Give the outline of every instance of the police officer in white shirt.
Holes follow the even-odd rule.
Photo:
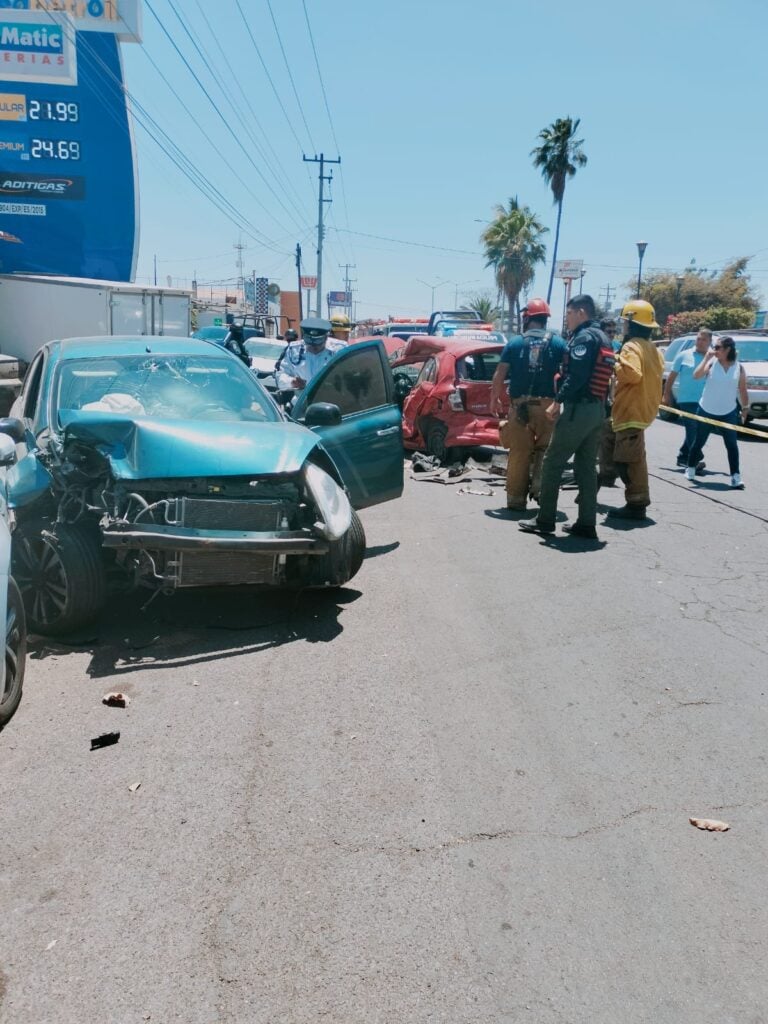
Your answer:
[[[277,387],[280,392],[300,391],[333,357],[338,351],[346,347],[346,343],[329,337],[332,327],[331,321],[311,316],[301,321],[302,339],[289,343],[277,366]]]

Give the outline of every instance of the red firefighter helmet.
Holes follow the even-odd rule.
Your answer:
[[[528,317],[541,316],[550,317],[551,313],[550,308],[546,300],[542,298],[533,298],[527,302],[526,306],[522,310],[523,316]]]

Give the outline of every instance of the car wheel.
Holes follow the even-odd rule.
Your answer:
[[[26,656],[26,629],[24,608],[20,590],[13,578],[9,578],[7,600],[5,658],[5,679],[0,698],[0,731],[10,721],[18,707],[22,694]]]
[[[329,552],[322,558],[317,560],[320,564],[315,568],[313,584],[338,587],[347,583],[357,574],[363,564],[366,548],[366,539],[363,525],[357,513],[353,511],[351,525],[345,534],[339,540],[331,542]]]
[[[433,421],[427,429],[425,439],[425,445],[428,453],[443,462],[446,460],[447,452],[445,441],[448,433],[448,428],[446,424],[439,421]]]
[[[14,534],[14,574],[23,595],[29,629],[38,633],[55,635],[67,633],[92,621],[98,614],[104,603],[106,595],[106,579],[98,535],[93,530],[81,525],[63,524],[48,524],[37,522],[24,525]]]

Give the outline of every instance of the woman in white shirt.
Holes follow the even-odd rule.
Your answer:
[[[745,422],[748,417],[749,405],[745,370],[738,360],[734,340],[730,336],[715,339],[713,346],[693,373],[695,379],[705,378],[705,384],[700,400],[698,414],[728,424],[738,425],[740,418]],[[710,433],[716,430],[723,438],[727,452],[732,488],[744,489],[740,474],[737,434],[736,430],[717,428],[699,421],[694,442],[688,454],[687,479],[693,481],[695,477],[695,468],[701,457],[704,445]],[[741,416],[739,412],[739,402],[741,407]]]

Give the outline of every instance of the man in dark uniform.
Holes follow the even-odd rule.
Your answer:
[[[595,305],[591,296],[584,294],[571,298],[566,307],[566,323],[571,335],[564,364],[564,371],[556,400],[547,408],[547,414],[555,424],[551,441],[544,458],[539,513],[535,519],[520,522],[519,527],[527,533],[554,534],[559,490],[562,473],[569,459],[573,456],[579,508],[577,521],[563,528],[572,535],[596,540],[597,482],[596,460],[605,417],[605,400],[611,368],[602,366],[601,353],[612,349],[595,318]],[[600,397],[595,381],[605,379],[604,394]]]
[[[510,402],[509,418],[500,431],[500,440],[509,451],[506,485],[508,510],[522,511],[526,509],[528,493],[538,502],[540,490],[542,462],[555,425],[545,412],[555,397],[555,375],[559,372],[567,345],[560,336],[546,329],[550,308],[545,299],[535,298],[529,301],[523,311],[523,334],[511,338],[506,344],[492,382],[491,411],[497,414],[501,412],[504,381],[508,378]]]

